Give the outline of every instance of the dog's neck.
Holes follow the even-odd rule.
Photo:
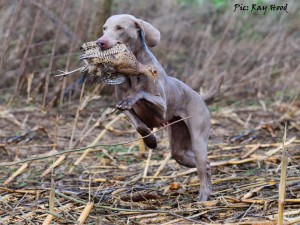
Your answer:
[[[150,65],[155,63],[156,59],[151,51],[147,48],[145,49],[139,49],[134,52],[134,54],[140,63],[141,63],[145,65]]]
[[[159,64],[157,60],[153,54],[149,49],[147,45],[145,40],[144,33],[141,29],[139,32],[139,41],[138,43],[134,43],[135,45],[133,51],[134,54],[140,63],[147,65]]]

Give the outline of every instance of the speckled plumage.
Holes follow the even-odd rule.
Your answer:
[[[96,42],[88,42],[83,44],[81,48],[84,52],[84,53],[80,58],[85,60],[86,64],[85,72],[86,69],[90,75],[94,75],[99,77],[96,81],[101,83],[105,82],[109,84],[119,84],[125,81],[125,76],[132,76],[145,75],[151,77],[154,81],[156,78],[156,69],[153,67],[145,66],[138,62],[135,56],[127,49],[126,45],[122,44],[118,44],[111,48],[107,50],[102,51],[97,46]]]

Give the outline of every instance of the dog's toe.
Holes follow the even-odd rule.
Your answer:
[[[127,110],[131,109],[134,104],[135,103],[133,99],[124,99],[122,100],[118,103],[116,107],[119,109],[123,110]]]
[[[129,105],[126,104],[126,102],[120,102],[116,107],[121,110],[127,110],[131,108],[127,106]]]

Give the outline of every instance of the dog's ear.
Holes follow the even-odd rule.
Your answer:
[[[145,37],[146,44],[150,47],[155,47],[158,43],[160,40],[160,34],[159,30],[158,30],[153,26],[149,23],[140,19],[136,19],[135,23],[136,23],[137,28],[143,30]]]

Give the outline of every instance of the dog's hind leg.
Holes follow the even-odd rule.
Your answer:
[[[199,200],[204,202],[208,197],[211,192],[211,178],[210,165],[207,159],[207,138],[205,138],[207,132],[206,130],[204,135],[199,134],[201,124],[194,120],[189,123],[193,123],[193,126],[188,127],[188,126],[184,121],[180,121],[171,125],[168,130],[170,143],[171,152],[172,156],[178,163],[187,167],[193,168],[197,167],[197,170],[200,181]],[[170,121],[171,123],[182,118],[179,117]]]
[[[194,98],[188,106],[188,112],[195,116],[187,119],[187,125],[190,132],[192,149],[193,151],[199,179],[200,180],[199,195],[199,201],[206,201],[211,193],[211,188],[210,167],[207,158],[207,148],[210,129],[210,113],[206,107],[196,107],[202,105],[196,102],[200,100],[200,98]]]
[[[196,163],[194,155],[194,153],[192,150],[191,139],[189,131],[187,126],[185,122],[183,121],[175,122],[180,119],[182,118],[178,117],[177,117],[172,119],[169,123],[176,122],[169,127],[168,128],[168,132],[170,144],[172,158],[174,158],[178,163],[182,165],[190,168],[194,168],[196,167]]]

